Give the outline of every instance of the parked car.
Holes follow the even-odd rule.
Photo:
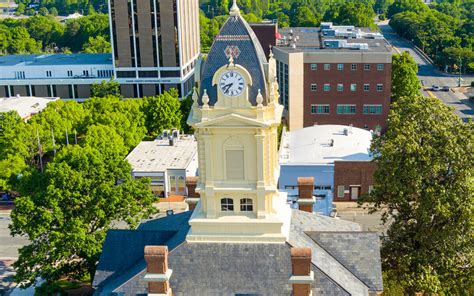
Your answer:
[[[437,85],[432,85],[432,90],[435,91],[440,91],[441,89],[441,87]]]
[[[444,91],[450,91],[450,87],[448,86],[443,86],[442,89]]]

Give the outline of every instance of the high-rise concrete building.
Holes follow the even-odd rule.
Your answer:
[[[109,8],[111,39],[113,53],[114,73],[117,80],[121,85],[121,93],[126,97],[138,97],[155,95],[171,88],[176,88],[181,96],[188,94],[192,89],[194,82],[194,68],[200,52],[199,15],[199,0],[109,0]]]

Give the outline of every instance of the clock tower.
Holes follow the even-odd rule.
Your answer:
[[[207,59],[202,68],[198,89],[194,91],[193,98],[194,102],[187,122],[195,129],[195,135],[198,143],[199,179],[196,189],[200,194],[200,199],[189,222],[191,229],[187,237],[187,242],[253,242],[284,243],[288,237],[291,212],[290,208],[286,203],[286,194],[278,191],[277,186],[279,171],[277,152],[278,148],[277,129],[280,124],[283,107],[278,102],[278,85],[276,79],[276,63],[271,53],[267,60],[253,31],[240,14],[239,9],[234,1],[229,18],[221,29],[214,42]]]

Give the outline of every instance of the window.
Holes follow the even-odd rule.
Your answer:
[[[311,64],[310,67],[311,70],[313,71],[317,70],[317,64]]]
[[[370,85],[368,84],[364,84],[364,91],[368,92],[370,89]]]
[[[89,71],[87,70],[83,70],[83,75],[87,77],[89,76]]]
[[[364,64],[364,70],[367,70],[365,71],[370,70],[370,64]]]
[[[337,197],[342,198],[344,197],[344,193],[345,189],[344,185],[338,185],[337,188]]]
[[[48,77],[52,77],[52,75],[51,71],[46,71],[46,76]]]
[[[253,203],[252,199],[246,198],[242,198],[244,199],[240,199],[240,211],[245,212],[252,212],[253,210]]]
[[[227,198],[222,198],[221,201],[221,211],[234,211],[234,208],[233,199]]]
[[[373,185],[369,185],[368,188],[368,192],[369,194],[373,191],[374,187]]]
[[[317,84],[311,84],[311,91],[314,91],[312,92],[317,91]]]
[[[177,184],[178,188],[178,192],[185,192],[185,177],[183,176],[179,176],[178,179]]]
[[[344,66],[344,64],[337,64],[337,69],[339,70],[343,70]]]
[[[337,90],[338,92],[342,92],[343,90],[343,84],[337,84]]]
[[[363,114],[382,114],[382,105],[363,105]]]
[[[357,70],[357,64],[351,64],[351,70]]]
[[[23,71],[16,71],[15,74],[15,79],[25,79],[25,72]]]
[[[377,70],[379,71],[383,71],[384,69],[384,64],[377,64]]]
[[[351,84],[350,86],[350,90],[353,92],[355,92],[357,89],[357,85],[355,84]]]
[[[383,90],[383,84],[377,84],[376,89],[378,92],[384,91]]]
[[[324,84],[324,91],[327,91],[325,92],[330,91],[330,84]]]
[[[67,71],[67,76],[70,77],[74,76],[73,75],[73,72],[70,70]]]
[[[244,178],[244,151],[242,150],[226,150],[226,171],[227,179],[232,180],[243,180]]]
[[[337,114],[356,114],[356,105],[349,105],[339,104],[341,105],[337,105]]]
[[[324,64],[324,70],[330,70],[330,64]]]
[[[311,113],[314,114],[329,114],[330,112],[330,106],[327,104],[313,104],[315,105],[311,105]]]

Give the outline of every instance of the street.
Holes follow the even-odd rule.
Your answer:
[[[8,227],[11,221],[9,211],[2,210],[0,213],[0,295],[5,295],[6,292],[14,286],[13,279],[14,272],[12,266],[13,262],[18,258],[18,249],[25,245],[28,241],[24,238],[20,237],[11,237]]]
[[[468,100],[466,96],[457,89],[448,91],[431,91],[430,89],[432,85],[445,86],[449,86],[450,88],[457,87],[458,83],[458,75],[452,75],[441,72],[414,50],[414,45],[396,34],[388,24],[388,21],[378,22],[379,27],[384,37],[392,44],[395,53],[401,53],[407,50],[418,65],[418,76],[423,87],[422,94],[426,96],[436,97],[443,101],[445,104],[454,108],[456,114],[465,120],[474,117],[474,103]],[[464,85],[470,85],[470,83],[474,78],[472,75],[470,76],[463,76],[464,81],[461,83]]]

